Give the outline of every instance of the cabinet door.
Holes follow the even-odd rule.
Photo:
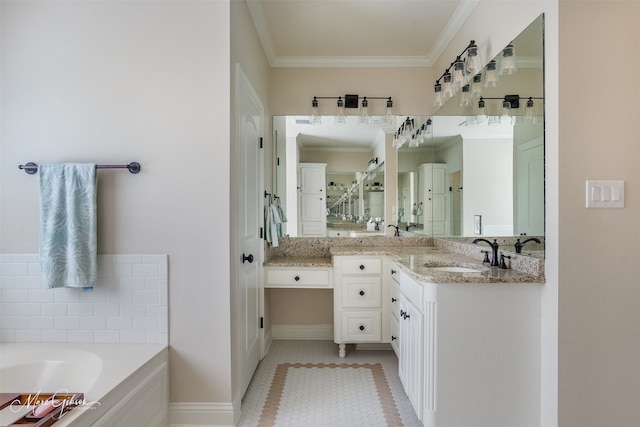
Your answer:
[[[323,196],[301,194],[300,219],[303,222],[317,221],[321,222],[326,220],[326,203]]]
[[[325,167],[312,166],[306,167],[301,165],[300,170],[300,191],[304,194],[316,194],[325,192],[325,184],[326,180],[325,175]]]
[[[434,194],[444,194],[446,186],[446,168],[434,166],[431,171],[431,189]]]
[[[399,350],[400,354],[399,361],[399,376],[409,399],[419,419],[422,419],[422,413],[423,403],[422,399],[423,381],[423,348],[424,344],[423,329],[423,314],[412,302],[408,300],[404,294],[400,294],[399,339]]]

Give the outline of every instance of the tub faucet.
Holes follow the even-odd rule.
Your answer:
[[[492,250],[492,256],[490,265],[493,266],[500,266],[498,258],[499,260],[498,254],[499,244],[497,243],[497,239],[494,239],[493,243],[486,239],[480,238],[473,240],[472,244],[477,244],[480,242],[485,242],[490,245],[490,246]]]
[[[390,225],[389,223],[388,228],[390,227],[394,227],[395,228],[394,237],[400,237],[399,229],[398,226],[391,224]]]
[[[542,242],[537,238],[530,238],[522,242],[521,243],[519,238],[518,238],[516,243],[515,244],[515,249],[516,253],[521,253],[522,251],[522,247],[527,243],[531,241],[533,241],[539,244]]]

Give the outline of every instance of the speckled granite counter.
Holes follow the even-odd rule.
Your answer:
[[[394,259],[402,269],[416,279],[436,283],[544,283],[543,261],[531,257],[511,255],[511,269],[500,269],[483,265],[481,261],[481,250],[487,247],[451,242],[445,240],[426,238],[399,238],[381,237],[360,239],[348,238],[310,238],[280,239],[281,247],[270,251],[264,265],[286,267],[332,267],[332,256],[347,255],[371,255],[388,256]],[[477,272],[466,273],[450,272],[434,270],[432,267],[452,265],[477,269]]]

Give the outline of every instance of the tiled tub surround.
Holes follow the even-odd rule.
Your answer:
[[[367,238],[281,238],[279,248],[268,248],[265,266],[317,267],[324,266],[332,266],[331,255],[381,255],[392,256],[410,275],[419,280],[438,283],[544,283],[544,261],[537,258],[510,253],[509,268],[505,270],[493,267],[482,266],[483,255],[482,250],[488,250],[487,246],[471,244],[427,237],[370,237]],[[482,268],[480,273],[455,273],[436,271],[424,266],[427,262],[445,265],[452,263]]]
[[[84,292],[80,289],[65,288],[49,289],[41,284],[38,255],[33,254],[1,254],[0,259],[0,342],[11,342],[108,343],[133,343],[168,344],[168,255],[119,254],[115,255],[105,254],[98,255],[98,281],[92,292]]]

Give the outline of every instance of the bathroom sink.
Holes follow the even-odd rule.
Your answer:
[[[441,267],[429,267],[433,270],[446,272],[465,273],[478,273],[481,271],[480,270],[472,268],[467,267],[449,266],[443,266]]]

